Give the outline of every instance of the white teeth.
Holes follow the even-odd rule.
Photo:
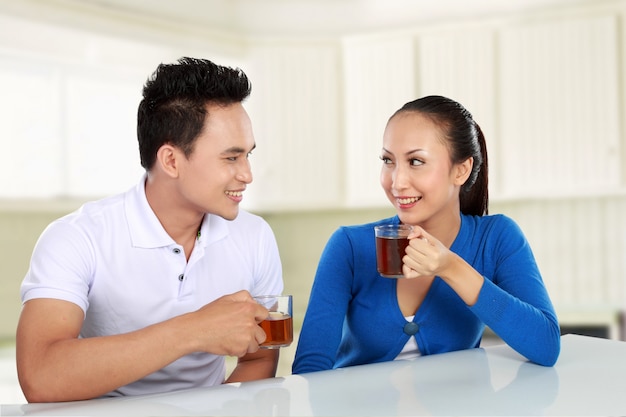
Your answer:
[[[225,194],[230,195],[228,196],[240,197],[242,196],[242,192],[238,191],[225,191]]]
[[[413,203],[419,200],[419,198],[415,197],[411,197],[409,198],[398,198],[397,201],[401,204],[408,204]]]

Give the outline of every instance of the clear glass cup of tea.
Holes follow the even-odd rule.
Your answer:
[[[408,237],[413,228],[409,225],[401,224],[387,224],[375,226],[377,269],[381,276],[389,278],[400,278],[404,277],[402,270],[403,263],[402,259],[406,253],[405,250],[409,243]]]
[[[260,295],[253,297],[256,302],[264,306],[269,312],[268,317],[259,324],[266,334],[266,340],[260,346],[260,348],[267,349],[274,349],[289,346],[293,340],[292,295]]]

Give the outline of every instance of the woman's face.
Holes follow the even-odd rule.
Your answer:
[[[444,141],[442,129],[428,117],[416,112],[405,112],[397,115],[388,122],[383,138],[381,184],[390,202],[394,205],[402,222],[408,224],[423,226],[427,223],[438,218],[447,219],[449,215],[458,216],[460,211],[459,204],[459,188],[465,181],[471,169],[471,159],[460,164],[452,165],[449,151]]]

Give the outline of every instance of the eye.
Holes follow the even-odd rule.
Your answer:
[[[424,164],[424,161],[421,160],[416,158],[412,158],[409,160],[409,164],[412,166],[419,166]]]
[[[392,160],[388,157],[384,156],[380,156],[381,161],[382,159],[383,164],[388,165],[392,163]]]

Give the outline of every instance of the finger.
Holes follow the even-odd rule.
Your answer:
[[[422,228],[422,233],[420,236],[421,240],[422,240],[428,243],[433,244],[433,243],[438,241],[436,238],[424,230]]]
[[[252,337],[248,346],[247,353],[253,353],[259,350],[261,346],[258,346],[266,340],[266,335],[262,328],[258,325],[254,332],[254,336],[253,339]]]
[[[404,277],[407,279],[411,279],[416,278],[420,275],[417,272],[405,264],[402,268]]]
[[[239,302],[250,302],[250,301],[254,302],[254,300],[250,294],[247,290],[240,290],[240,291],[230,294],[226,296],[229,300]]]
[[[429,242],[426,238],[422,236],[423,237],[418,237],[410,240],[409,244],[405,250],[405,251],[408,254],[406,255],[417,256],[420,254],[425,255],[426,251],[429,246]]]
[[[268,318],[269,314],[269,310],[262,306],[262,305],[255,303],[256,304],[254,312],[254,318],[257,324]]]
[[[411,232],[409,233],[408,238],[411,239],[413,239],[422,236],[425,231],[424,230],[424,229],[418,226],[412,226]]]
[[[264,330],[259,326],[255,331],[255,339],[258,345],[259,345],[264,342],[267,338],[267,336]]]
[[[412,249],[413,253],[412,256],[408,254],[403,257],[403,274],[407,277],[411,277],[412,278],[422,276],[428,273],[424,269],[424,265],[425,255],[420,253],[416,250]],[[406,271],[404,268],[407,268]]]

